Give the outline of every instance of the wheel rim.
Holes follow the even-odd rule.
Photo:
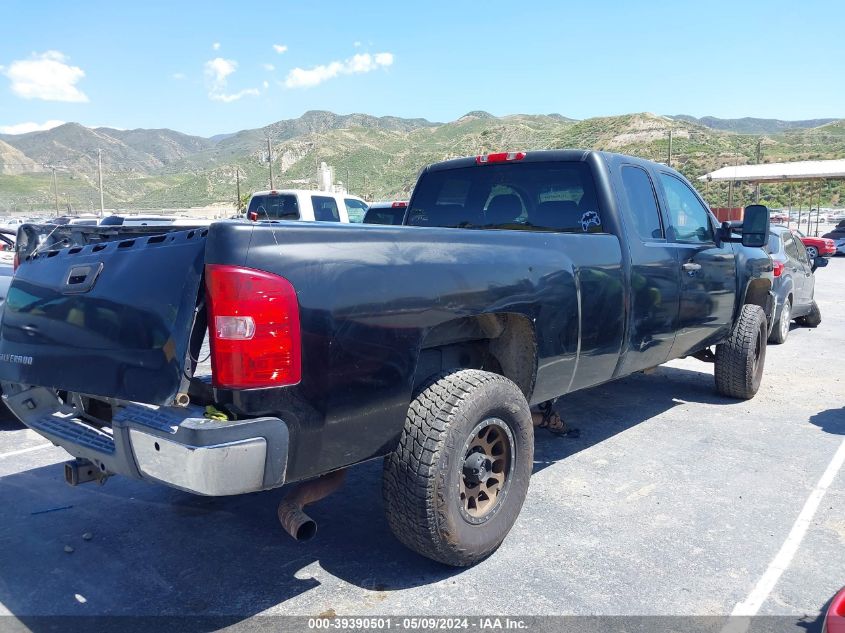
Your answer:
[[[463,517],[473,523],[478,523],[487,520],[501,504],[507,492],[513,468],[514,442],[512,432],[500,418],[487,418],[475,427],[465,443],[463,448],[459,489],[460,505]]]
[[[791,305],[789,301],[787,301],[782,308],[782,312],[780,320],[780,330],[781,338],[785,338],[788,334],[790,326],[791,309]]]
[[[814,247],[809,247],[806,249],[808,255],[810,259],[815,259],[818,255],[817,249]]]

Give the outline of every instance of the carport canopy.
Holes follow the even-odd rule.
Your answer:
[[[767,182],[783,182],[834,179],[845,179],[845,160],[818,160],[816,161],[803,161],[732,166],[727,166],[699,177],[699,181],[741,181],[754,183]]]

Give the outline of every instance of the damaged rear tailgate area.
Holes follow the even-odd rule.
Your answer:
[[[28,254],[14,276],[8,295],[0,329],[0,380],[114,399],[169,406],[187,383],[186,369],[189,365],[189,340],[196,315],[202,279],[207,229],[199,228],[148,235],[106,236],[91,232],[83,238],[50,244],[47,240]]]

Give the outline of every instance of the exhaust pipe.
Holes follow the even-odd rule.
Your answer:
[[[297,541],[308,541],[316,535],[317,527],[316,522],[303,511],[304,506],[320,500],[331,494],[341,486],[345,478],[346,469],[341,469],[300,484],[279,503],[277,514],[280,522],[285,530]]]

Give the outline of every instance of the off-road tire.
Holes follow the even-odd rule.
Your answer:
[[[763,309],[756,305],[746,304],[742,308],[738,319],[727,341],[716,346],[715,361],[715,381],[717,391],[723,395],[740,399],[750,399],[758,392],[765,362],[767,334],[767,320]]]
[[[425,384],[410,405],[398,445],[384,460],[383,494],[387,519],[391,529],[398,540],[421,555],[450,566],[468,566],[482,560],[498,548],[515,522],[526,496],[533,466],[533,424],[528,404],[523,394],[513,382],[499,375],[478,370],[456,370],[436,376]],[[460,495],[465,456],[461,454],[479,424],[491,418],[503,422],[509,431],[511,465],[506,486],[487,516],[474,522],[466,516],[464,503]]]
[[[821,322],[821,315],[820,310],[814,299],[811,305],[811,310],[807,315],[797,318],[795,322],[804,327],[814,328],[819,326]]]
[[[788,336],[791,319],[792,305],[791,298],[787,297],[779,315],[773,327],[768,339],[768,343],[779,344],[784,343]],[[786,321],[783,320],[786,316]]]

